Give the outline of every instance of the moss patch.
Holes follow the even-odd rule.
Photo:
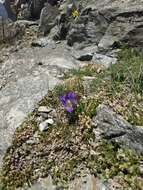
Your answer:
[[[94,150],[94,154],[90,155],[89,156],[87,163],[87,167],[89,167],[93,174],[100,177],[104,181],[111,179],[115,180],[120,188],[121,189],[125,189],[129,188],[134,189],[142,189],[142,179],[139,167],[139,162],[142,158],[137,155],[130,150],[126,149],[122,149],[118,144],[109,142],[107,141],[103,141],[98,143],[98,144],[95,148],[91,149]]]

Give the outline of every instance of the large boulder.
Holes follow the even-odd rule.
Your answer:
[[[118,143],[123,147],[129,148],[139,154],[143,154],[143,127],[136,126],[132,126],[119,115],[114,112],[113,111],[112,109],[107,106],[102,104],[97,108],[97,115],[93,118],[93,122],[95,126],[94,132],[96,137],[97,142],[98,141],[101,139],[106,139],[110,141]]]
[[[96,2],[88,2],[88,6],[87,6],[80,12],[80,16],[74,21],[69,30],[67,37],[67,43],[72,46],[77,45],[81,47],[85,47],[88,45],[94,44],[98,45],[100,49],[118,48],[122,44],[126,43],[132,46],[136,46],[143,47],[143,14],[142,16],[143,8],[143,1],[134,0],[136,1],[129,0],[127,1],[120,1],[106,0],[102,1],[96,0]]]
[[[93,10],[90,8],[86,8],[81,14],[71,25],[67,38],[67,44],[71,46],[78,43],[81,45],[88,46],[89,44],[93,44],[97,45],[104,34],[108,26],[108,22],[107,21],[104,17],[103,15],[99,14],[99,12],[93,9]]]
[[[45,35],[49,33],[52,28],[56,25],[56,17],[58,16],[59,12],[58,8],[55,6],[53,6],[48,3],[47,3],[45,7],[43,8],[41,12],[40,19],[39,29],[40,33],[44,34]]]

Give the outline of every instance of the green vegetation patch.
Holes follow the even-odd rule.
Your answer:
[[[0,178],[1,190],[7,189],[12,190],[25,185],[29,186],[33,183],[40,177],[45,177],[51,174],[56,184],[61,184],[66,188],[68,182],[76,177],[78,168],[81,167],[81,162],[84,168],[89,168],[92,173],[105,181],[112,180],[116,181],[120,189],[141,190],[143,185],[142,182],[142,176],[140,168],[140,163],[143,159],[143,157],[136,154],[130,150],[124,149],[118,144],[106,141],[96,142],[96,137],[94,133],[94,127],[92,123],[92,117],[96,115],[96,109],[100,103],[104,103],[112,107],[115,112],[121,115],[132,124],[143,126],[143,95],[142,97],[143,89],[142,79],[143,57],[137,51],[130,49],[124,49],[119,54],[119,62],[106,70],[101,67],[92,65],[89,64],[77,71],[73,71],[69,74],[66,75],[66,80],[52,91],[39,102],[38,106],[46,106],[54,109],[56,117],[55,122],[47,131],[41,133],[38,129],[37,118],[37,114],[36,110],[28,116],[27,120],[16,130],[12,144],[8,149],[4,158],[4,162]],[[79,101],[72,114],[67,113],[59,100],[59,96],[70,91],[79,95]],[[93,77],[91,81],[85,86],[85,76]],[[72,120],[74,122],[68,122]]]
[[[111,179],[115,182],[114,186],[115,188],[117,184],[118,189],[133,189],[141,190],[143,185],[142,176],[140,172],[139,162],[142,158],[131,151],[131,150],[127,149],[123,149],[118,145],[120,144],[112,143],[107,141],[98,142],[98,143],[96,147],[92,149],[93,153],[92,155],[90,154],[88,159],[87,162],[87,166],[94,175],[99,177],[104,181]]]

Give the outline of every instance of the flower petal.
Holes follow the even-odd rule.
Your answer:
[[[61,95],[60,98],[61,103],[65,106],[67,101],[66,96],[67,95]]]
[[[68,112],[70,113],[74,110],[73,109],[72,107],[65,107]]]
[[[77,97],[76,93],[73,92],[69,92],[67,95],[69,99],[72,99]]]

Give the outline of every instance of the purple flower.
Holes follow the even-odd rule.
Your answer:
[[[69,92],[65,94],[60,96],[60,100],[62,104],[65,108],[67,111],[67,112],[71,113],[74,109],[75,105],[76,106],[78,102],[78,97],[76,93],[72,92]]]

